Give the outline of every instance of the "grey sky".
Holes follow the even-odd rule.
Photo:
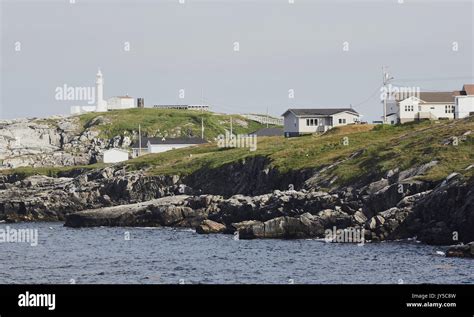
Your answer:
[[[215,111],[235,113],[252,112],[265,112],[268,106],[271,114],[279,115],[290,107],[345,107],[351,104],[370,121],[381,118],[381,108],[378,89],[381,84],[381,66],[387,64],[398,85],[418,86],[427,90],[459,90],[463,83],[473,83],[473,1],[405,1],[399,5],[398,0],[376,1],[326,1],[296,0],[292,5],[287,0],[221,1],[187,0],[183,6],[178,0],[158,1],[94,1],[76,0],[76,4],[69,4],[69,0],[55,1],[20,1],[0,0],[2,4],[1,57],[1,118],[10,118],[68,114],[70,106],[87,103],[55,100],[55,88],[64,84],[72,86],[94,86],[96,69],[100,66],[104,75],[104,97],[127,94],[136,97],[144,97],[147,107],[156,104],[197,104],[201,102],[201,90]],[[295,99],[288,99],[288,89],[295,89]],[[240,52],[234,52],[233,42],[240,42]],[[185,99],[178,99],[179,89],[185,89]],[[16,41],[21,42],[21,51],[15,52]],[[349,51],[342,51],[345,40],[349,43]],[[130,41],[130,52],[124,51],[124,44]],[[453,42],[458,42],[459,50],[453,52]]]

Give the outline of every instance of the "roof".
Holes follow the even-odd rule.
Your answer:
[[[203,144],[207,143],[207,141],[199,137],[175,138],[150,138],[142,137],[142,139],[141,144],[142,148],[147,147],[148,142],[150,142],[152,146],[153,145],[168,144]],[[138,148],[139,144],[138,140],[136,140],[132,143],[131,147],[134,148]]]
[[[342,112],[350,112],[355,114],[359,113],[355,110],[351,108],[319,108],[317,109],[289,109],[282,115],[284,116],[289,111],[293,113],[294,115],[299,116],[328,116],[336,114]]]
[[[128,153],[128,151],[124,149],[116,148],[112,148],[104,150],[104,154],[106,152],[113,151],[117,151],[125,153]]]
[[[463,91],[464,91],[466,95],[474,95],[474,84],[465,84],[463,87]]]
[[[110,98],[128,99],[132,99],[134,98],[127,95],[125,96],[114,96]]]
[[[266,136],[283,136],[283,128],[264,128],[260,129],[251,133],[248,134],[252,135],[255,135],[259,137]]]
[[[395,98],[397,101],[401,101],[407,99],[411,97],[415,97],[425,102],[432,103],[453,103],[454,101],[454,97],[457,93],[455,91],[452,91],[448,92],[422,92],[409,94],[405,93],[401,93],[400,95],[396,94]]]
[[[454,93],[452,92],[420,92],[420,98],[422,101],[429,102],[438,102],[443,103],[450,102],[454,102]]]

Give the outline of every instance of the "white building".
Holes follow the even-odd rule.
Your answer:
[[[351,108],[327,108],[321,109],[289,109],[282,115],[284,118],[284,135],[287,137],[298,136],[304,134],[320,132],[325,132],[334,127],[351,124],[355,124],[360,122],[360,116],[357,111]]]
[[[126,161],[129,159],[129,155],[128,151],[121,149],[116,148],[112,148],[107,150],[103,152],[103,162],[106,163],[116,163]]]
[[[409,96],[404,95],[400,98],[396,94],[392,100],[387,101],[387,123],[393,124],[400,123],[404,123],[412,121],[425,120],[454,119],[455,105],[454,92],[419,92]]]
[[[104,87],[104,82],[103,75],[100,69],[99,69],[96,75],[95,98],[96,96],[95,105],[93,106],[71,106],[71,114],[79,114],[87,112],[105,112],[109,110],[135,108],[134,99],[128,95],[109,98],[106,102],[104,99],[103,89]]]
[[[387,117],[386,122],[390,124],[403,123],[412,121],[425,120],[452,119],[465,117],[474,114],[474,85],[469,85],[465,84],[462,91],[438,92],[423,92],[415,93],[409,96],[405,94],[395,95],[387,101],[387,105],[386,109]]]
[[[110,98],[107,101],[107,106],[108,110],[113,110],[124,109],[135,108],[134,99],[127,95],[125,96],[118,96]]]
[[[462,118],[474,115],[474,84],[465,84],[462,90],[459,95],[455,96],[455,118]]]
[[[152,153],[160,153],[175,149],[183,148],[207,143],[204,139],[196,137],[188,137],[186,138],[142,138],[140,143],[137,139],[132,145],[132,157],[136,157],[142,155]]]

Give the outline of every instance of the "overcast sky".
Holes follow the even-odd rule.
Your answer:
[[[333,107],[347,107],[351,105],[369,121],[380,119],[382,111],[380,102],[381,66],[387,64],[396,84],[406,86],[419,86],[423,90],[448,90],[461,89],[463,83],[473,83],[473,1],[417,1],[405,0],[369,1],[338,1],[296,0],[290,5],[287,0],[185,0],[185,4],[179,4],[179,0],[157,1],[134,0],[106,1],[65,0],[33,1],[1,0],[1,91],[0,118],[35,117],[68,113],[71,105],[87,105],[80,101],[59,101],[54,98],[57,86],[94,86],[97,69],[101,68],[104,75],[104,97],[128,94],[134,97],[144,97],[146,106],[157,104],[201,104],[201,90],[214,111],[231,113],[266,112],[267,106],[271,114],[280,115],[288,108]],[[185,90],[184,99],[179,99],[180,88]],[[294,89],[294,99],[289,98],[290,89]],[[239,43],[239,51],[235,51],[235,42]],[[131,50],[125,51],[127,41]],[[19,41],[22,50],[17,51]]]

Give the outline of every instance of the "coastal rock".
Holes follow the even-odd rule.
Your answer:
[[[196,232],[200,234],[201,234],[222,233],[226,231],[226,226],[222,224],[206,219],[196,228]]]
[[[404,228],[404,222],[412,211],[410,207],[402,208],[394,207],[382,212],[368,220],[366,223],[366,228],[371,233],[369,240],[377,241],[390,240],[401,239],[410,237],[405,226]]]
[[[459,257],[474,258],[474,242],[471,242],[465,245],[459,245],[451,246],[446,252],[446,257]]]
[[[188,218],[195,218],[200,217],[187,207],[181,207],[176,205],[182,204],[188,196],[171,196],[146,202],[133,204],[86,210],[66,215],[65,226],[72,227],[118,226],[129,226],[133,227],[148,226],[186,226],[188,222],[183,221]]]
[[[240,239],[256,239],[260,238],[271,239],[285,239],[302,238],[321,237],[324,233],[324,228],[318,218],[308,213],[297,217],[279,217],[264,222],[256,221],[247,221],[234,224],[233,225],[238,231]]]
[[[474,177],[467,180],[463,179],[460,175],[450,175],[428,194],[423,196],[413,204],[413,214],[407,220],[405,225],[412,236],[416,235],[420,241],[431,244],[440,245],[449,245],[460,242],[466,243],[474,241],[474,209]]]

